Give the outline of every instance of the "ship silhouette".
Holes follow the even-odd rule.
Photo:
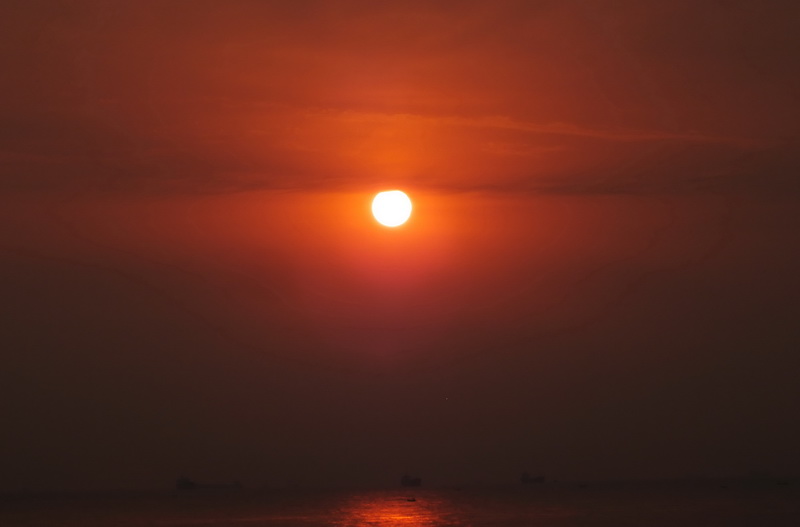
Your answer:
[[[525,485],[532,484],[539,484],[545,482],[544,476],[540,476],[532,477],[528,472],[524,472],[520,478],[520,482]]]
[[[401,485],[405,487],[417,487],[421,486],[421,478],[417,477],[413,477],[406,474],[404,474],[401,479]]]
[[[175,486],[176,490],[184,491],[205,489],[210,490],[237,490],[242,489],[242,484],[238,481],[230,483],[200,483],[183,476],[176,480]]]

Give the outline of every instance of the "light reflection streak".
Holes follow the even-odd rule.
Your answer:
[[[398,495],[390,496],[378,494],[364,494],[354,498],[338,511],[339,518],[333,524],[342,527],[349,527],[404,526],[409,527],[450,526],[461,525],[453,518],[441,513],[449,509],[440,497],[428,496],[421,498],[416,498]]]

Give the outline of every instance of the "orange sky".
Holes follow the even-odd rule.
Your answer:
[[[258,188],[330,189],[380,187],[389,181],[433,189],[568,192],[672,192],[709,188],[780,191],[796,182],[782,174],[797,169],[798,77],[791,56],[795,37],[787,3],[717,5],[712,2],[625,2],[611,8],[576,2],[405,2],[389,6],[363,2],[297,2],[288,7],[276,2],[204,2],[190,9],[177,2],[55,3],[10,6],[4,19],[2,57],[7,73],[2,81],[4,119],[10,123],[2,147],[6,188],[76,187],[159,192],[211,192]],[[766,164],[772,173],[755,175]]]
[[[262,484],[391,484],[406,470],[438,482],[515,481],[523,470],[566,478],[646,477],[742,473],[753,468],[800,473],[797,385],[798,199],[800,80],[795,60],[797,7],[791,2],[377,2],[94,2],[38,1],[5,3],[0,13],[0,273],[6,331],[0,380],[0,410],[10,432],[0,436],[0,449],[12,453],[0,477],[0,489],[157,487],[181,476]],[[396,230],[380,227],[369,214],[371,196],[384,188],[404,188],[416,207],[409,223]]]

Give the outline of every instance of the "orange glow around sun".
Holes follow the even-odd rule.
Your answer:
[[[406,222],[410,216],[412,209],[412,204],[410,199],[404,192],[397,190],[379,192],[374,198],[372,202],[372,211],[376,220],[383,225],[389,227],[396,227]]]

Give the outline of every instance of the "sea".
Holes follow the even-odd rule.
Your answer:
[[[248,527],[267,526],[306,527],[327,526],[348,527],[404,526],[489,527],[661,526],[704,527],[757,526],[800,527],[800,483],[759,485],[631,485],[590,484],[557,486],[549,485],[496,488],[402,488],[387,490],[289,490],[187,491],[88,494],[19,494],[0,497],[0,526],[9,527],[180,526]]]

